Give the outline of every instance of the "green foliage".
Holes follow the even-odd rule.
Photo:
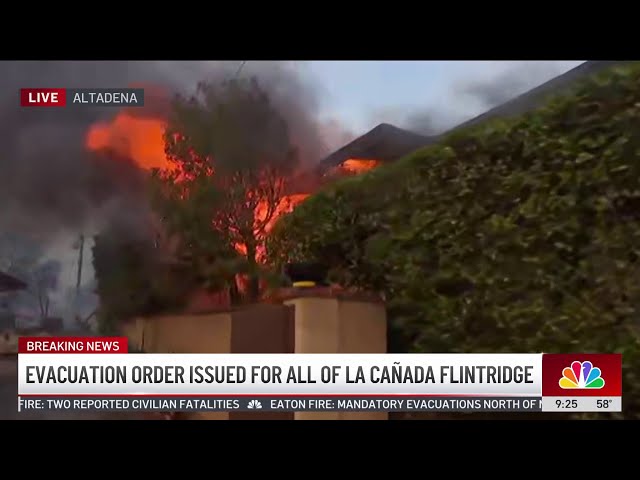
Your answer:
[[[180,309],[187,301],[189,293],[193,291],[195,280],[189,271],[163,262],[153,253],[157,252],[152,245],[142,240],[131,240],[123,241],[121,236],[114,232],[108,231],[96,237],[93,249],[93,261],[97,284],[97,293],[100,299],[100,308],[98,312],[98,322],[100,330],[104,333],[115,333],[122,321],[141,315],[147,315]]]
[[[199,176],[191,180],[176,179],[177,172],[159,172],[155,171],[150,180],[152,196],[152,203],[156,212],[161,216],[163,227],[168,238],[174,238],[174,251],[169,253],[176,261],[189,267],[202,287],[213,289],[220,289],[228,286],[235,282],[235,274],[243,270],[244,260],[236,251],[228,235],[212,226],[212,218],[218,206],[221,194],[214,183],[204,176]]]
[[[180,164],[190,173],[213,166],[220,177],[233,176],[241,172],[252,173],[262,170],[267,166],[280,171],[288,171],[295,165],[296,153],[291,144],[288,125],[278,108],[272,103],[268,92],[253,78],[199,84],[195,95],[188,97],[178,96],[174,102],[165,136],[166,151],[170,159]]]
[[[272,222],[278,206],[286,191],[286,181],[297,161],[286,122],[265,91],[255,80],[233,80],[220,83],[202,83],[193,97],[178,97],[174,103],[165,137],[167,156],[178,168],[173,172],[157,172],[155,176],[154,203],[170,233],[179,240],[179,255],[186,258],[208,282],[218,281],[233,288],[236,274],[243,273],[249,276],[248,300],[256,300],[262,268],[258,262],[265,238],[267,226]],[[237,254],[244,248],[245,255]]]
[[[634,64],[609,70],[577,85],[574,91],[525,116],[511,120],[494,121],[457,134],[390,165],[334,185],[306,201],[277,225],[269,242],[269,253],[275,264],[291,260],[325,261],[335,280],[345,285],[377,290],[387,298],[396,349],[420,352],[618,352],[624,354],[624,417],[640,418],[640,205],[640,65]]]

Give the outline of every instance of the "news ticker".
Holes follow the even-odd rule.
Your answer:
[[[301,396],[295,396],[286,398],[271,396],[249,397],[227,396],[213,398],[204,396],[184,398],[164,397],[141,397],[137,398],[125,397],[50,397],[31,396],[18,398],[18,411],[76,411],[99,412],[267,412],[428,412],[432,413],[515,412],[621,412],[621,397],[584,397],[573,399],[562,397],[488,397],[481,398],[457,397],[428,398],[419,396],[397,396],[393,398],[378,396],[350,397],[323,396],[310,398]]]
[[[619,412],[622,408],[622,356],[618,354],[151,354],[129,353],[126,338],[23,338],[19,340],[18,371],[18,395],[20,409],[92,409],[121,411],[142,409],[180,411],[224,411],[274,408],[281,411],[388,411],[461,412],[484,411],[511,412],[534,411]]]
[[[144,107],[144,88],[98,88],[94,89],[88,88],[22,88],[20,92],[20,103],[22,107],[76,107],[81,108],[94,106],[105,107]]]

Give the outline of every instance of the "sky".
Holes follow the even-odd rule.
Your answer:
[[[438,130],[455,125],[540,84],[578,65],[584,61],[310,61],[296,64],[318,87],[322,115],[328,119],[337,119],[359,136],[383,121],[405,127],[415,126],[420,117],[435,117],[433,129]]]

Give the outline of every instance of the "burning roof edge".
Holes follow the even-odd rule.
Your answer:
[[[456,126],[437,136],[425,136],[387,124],[381,124],[370,131],[334,152],[320,162],[319,168],[324,169],[336,166],[349,159],[373,159],[383,161],[392,161],[402,157],[420,148],[433,144],[445,136],[457,130],[472,126],[497,117],[511,117],[523,114],[540,106],[550,96],[561,92],[583,78],[617,64],[628,63],[623,61],[587,61],[574,68],[506,102],[468,120]]]
[[[426,136],[388,124],[382,123],[363,135],[337,150],[320,162],[320,168],[337,166],[350,159],[369,159],[383,161],[391,161],[423,146],[432,142],[432,137]]]

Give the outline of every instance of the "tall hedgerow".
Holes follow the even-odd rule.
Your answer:
[[[314,196],[280,221],[268,242],[271,261],[318,260],[328,263],[334,280],[344,285],[379,291],[386,297],[393,331],[392,348],[402,351],[429,352],[618,352],[624,354],[624,417],[640,419],[640,66],[636,63],[603,72],[578,84],[572,92],[549,102],[545,107],[516,119],[492,122],[456,134],[395,163],[335,184]]]

